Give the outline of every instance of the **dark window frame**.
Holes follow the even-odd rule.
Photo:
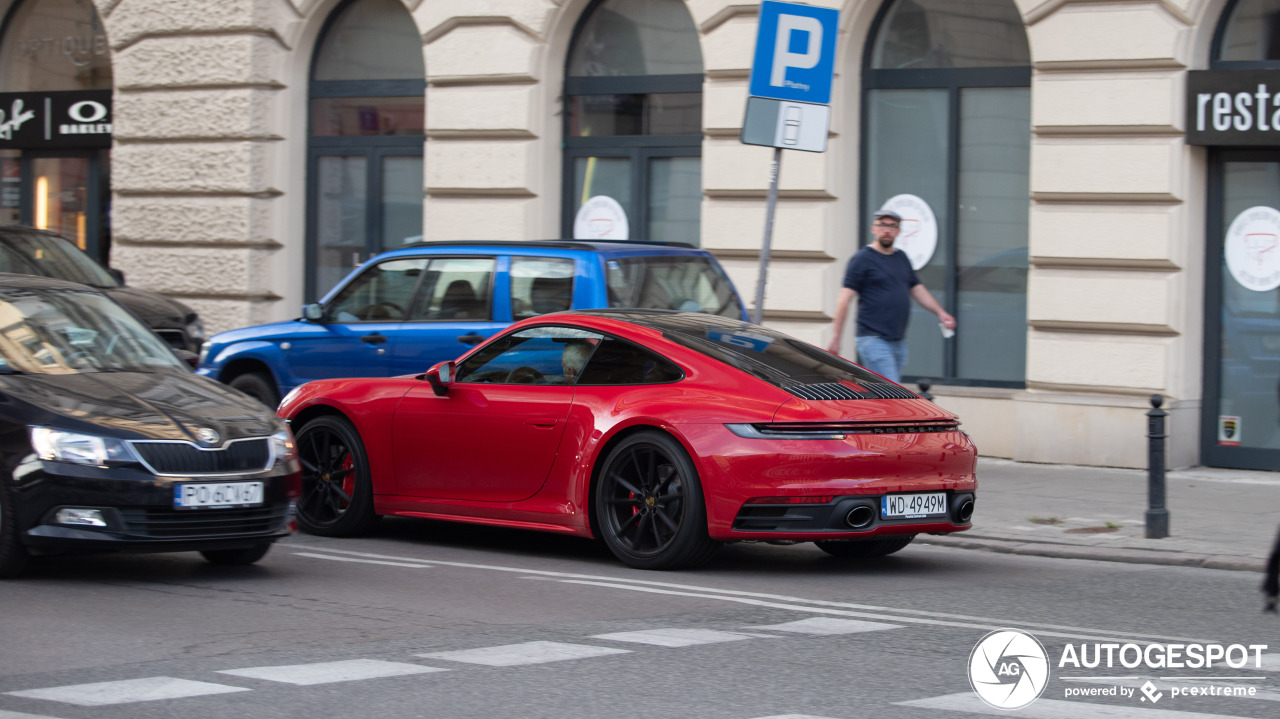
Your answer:
[[[862,85],[859,187],[860,196],[858,230],[859,248],[874,211],[865,198],[869,177],[868,158],[870,154],[868,130],[871,117],[871,95],[873,90],[919,89],[939,89],[948,91],[948,112],[947,203],[952,209],[959,204],[960,124],[960,90],[972,88],[1031,87],[1031,65],[976,68],[878,69],[872,67],[876,37],[886,29],[884,22],[896,0],[885,0],[875,16],[864,47],[861,78]],[[947,278],[945,286],[930,291],[942,291],[944,308],[958,308],[958,246],[959,212],[950,212],[945,226],[939,225],[938,249],[945,253]],[[1022,389],[1026,388],[1025,375],[1023,381],[965,379],[956,376],[958,347],[955,342],[944,342],[943,377],[903,376],[903,384],[928,379],[937,384]]]
[[[1224,38],[1232,17],[1241,0],[1229,0],[1219,16],[1219,21],[1212,37],[1209,58],[1209,68],[1214,69],[1271,69],[1280,68],[1280,60],[1225,61],[1220,59]]]
[[[370,80],[314,80],[320,49],[333,25],[346,9],[360,0],[345,0],[331,11],[320,32],[309,63],[306,107],[307,119],[305,248],[304,302],[316,302],[322,293],[317,285],[319,185],[316,181],[320,157],[365,157],[365,246],[362,261],[381,253],[382,215],[378,208],[382,198],[382,160],[387,157],[425,157],[425,127],[423,135],[371,136],[315,136],[311,105],[313,99],[355,97],[425,97],[426,79]]]
[[[571,76],[568,71],[575,45],[593,14],[605,0],[593,0],[580,16],[574,28],[571,43],[565,57],[562,105],[563,124],[562,183],[562,209],[561,236],[571,239],[578,205],[575,201],[575,160],[582,157],[625,157],[631,161],[631,211],[628,216],[629,240],[652,240],[646,235],[649,222],[648,160],[656,158],[702,156],[703,134],[671,135],[639,135],[583,138],[571,135],[569,107],[573,96],[675,93],[696,93],[702,96],[705,74],[650,75],[640,76]]]

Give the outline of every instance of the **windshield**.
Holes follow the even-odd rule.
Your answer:
[[[40,288],[36,289],[16,289],[0,292],[0,373],[72,374],[124,370],[133,371],[183,367],[176,356],[159,338],[125,310],[103,295],[82,290]]]
[[[12,230],[4,233],[3,242],[0,246],[0,271],[43,276],[75,282],[101,288],[115,288],[120,284],[103,268],[78,249],[73,243],[59,236],[41,232]]]
[[[606,262],[610,307],[661,309],[706,313],[742,320],[742,310],[730,281],[717,266],[702,256],[668,256],[645,256],[610,259]]]

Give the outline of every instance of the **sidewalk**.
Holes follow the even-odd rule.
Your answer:
[[[1146,539],[1144,518],[1147,507],[1147,471],[1139,470],[1025,463],[982,457],[978,465],[979,484],[973,529],[950,536],[918,536],[919,543],[1041,556],[1203,567],[1262,572],[1280,524],[1280,473],[1198,467],[1166,473],[1169,538]]]

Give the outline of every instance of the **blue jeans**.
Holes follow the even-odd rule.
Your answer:
[[[905,340],[891,341],[878,336],[868,336],[856,336],[856,345],[858,357],[858,363],[866,368],[895,382],[901,383],[901,373],[907,359],[907,351]]]

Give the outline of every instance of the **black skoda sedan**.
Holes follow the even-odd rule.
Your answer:
[[[266,554],[272,543],[294,529],[293,509],[301,481],[291,431],[259,402],[214,381],[193,374],[158,337],[107,296],[87,286],[39,277],[0,273],[0,577],[19,574],[33,555],[66,552],[130,551],[147,552],[198,551],[215,564],[251,564]]]

